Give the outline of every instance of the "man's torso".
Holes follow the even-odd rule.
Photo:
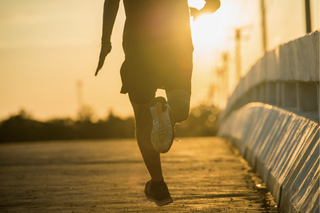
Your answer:
[[[126,20],[123,38],[123,44],[126,54],[130,54],[137,51],[161,46],[168,47],[172,46],[172,48],[183,46],[193,51],[191,36],[189,12],[187,0],[123,0],[126,14]]]

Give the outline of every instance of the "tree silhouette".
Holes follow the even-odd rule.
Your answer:
[[[69,118],[56,118],[45,121],[39,121],[33,118],[30,114],[23,110],[5,120],[0,123],[0,142],[34,141],[60,140],[100,139],[119,138],[134,138],[134,118],[130,117],[123,119],[114,115],[114,114],[111,110],[106,118],[93,121],[95,117],[94,110],[89,106],[84,106],[79,109],[76,120]],[[209,106],[201,105],[191,110],[188,120],[176,126],[176,137],[215,136],[217,129],[217,121],[219,117],[219,110],[214,106]]]

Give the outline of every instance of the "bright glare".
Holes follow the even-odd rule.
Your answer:
[[[214,29],[209,25],[212,25],[210,19],[212,15],[204,14],[195,21],[192,20],[191,23],[193,41],[194,45],[197,50],[200,46],[207,46],[208,48],[208,44],[212,49],[212,39],[214,34]],[[197,8],[198,10],[202,8],[205,4],[205,0],[188,0],[189,6]]]
[[[194,44],[197,46],[199,45],[201,46],[205,45],[204,46],[208,45],[212,46],[213,40],[214,42],[215,32],[216,31],[215,29],[212,25],[211,18],[212,15],[205,14],[198,18],[198,20],[191,22],[192,32]]]
[[[192,39],[195,47],[195,51],[199,50],[207,52],[210,51],[225,51],[234,47],[230,45],[234,34],[233,29],[234,25],[234,20],[237,20],[237,13],[233,11],[230,12],[230,5],[226,4],[229,2],[225,2],[214,14],[204,14],[196,20],[191,20]],[[189,1],[191,7],[191,1]]]
[[[203,0],[188,0],[188,3],[190,7],[194,7],[198,9],[200,9],[205,5],[205,1]]]
[[[217,13],[215,14],[205,14],[200,17],[196,20],[191,22],[192,36],[195,49],[200,49],[198,48],[205,50],[205,49],[213,51],[213,49],[218,50],[224,49],[226,48],[225,44],[225,40],[227,36],[225,30],[225,26],[221,18],[219,21],[219,14]]]

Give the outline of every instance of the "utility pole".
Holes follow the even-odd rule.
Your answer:
[[[207,95],[206,99],[207,97],[207,103],[205,104],[209,105],[213,102],[214,104],[215,93],[215,89],[216,87],[214,83],[213,82],[209,83]]]
[[[240,28],[236,28],[235,31],[235,63],[236,77],[239,82],[241,78],[241,47],[242,33],[242,29]]]
[[[265,0],[260,0],[261,14],[261,21],[262,37],[262,47],[264,53],[265,51],[266,53],[268,44],[267,40],[267,36],[266,21],[266,13]]]
[[[215,76],[216,76],[215,80],[216,80],[215,92],[218,102],[217,100],[218,104],[216,105],[221,105],[221,100],[224,100],[224,95],[225,87],[223,77],[224,73],[223,67],[220,66],[215,68]]]
[[[83,102],[82,98],[83,94],[82,95],[83,82],[80,80],[78,80],[76,84],[77,88],[77,96],[78,108],[79,110],[82,106]]]
[[[225,101],[227,102],[229,95],[229,69],[228,71],[229,65],[229,53],[227,52],[223,52],[220,59],[218,60],[222,60],[222,65],[218,67],[216,67],[214,71],[215,73],[216,85],[213,83],[210,84],[208,92],[208,97],[207,95],[208,100],[213,99],[214,95],[216,95],[220,105],[221,105],[221,101]]]
[[[305,0],[305,6],[306,22],[306,32],[309,33],[311,32],[311,19],[310,4],[310,0]]]
[[[224,83],[225,91],[227,99],[228,99],[229,95],[229,69],[228,71],[229,65],[228,67],[229,63],[229,54],[230,53],[226,52],[222,54],[223,65],[224,79]]]

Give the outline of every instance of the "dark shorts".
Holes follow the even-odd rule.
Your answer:
[[[148,50],[142,51],[134,55],[126,55],[125,61],[123,63],[121,69],[122,86],[121,93],[129,93],[130,101],[139,104],[148,104],[155,96],[156,89],[162,88],[169,92],[176,89],[182,89],[191,93],[191,82],[193,63],[192,49],[189,48],[179,47],[172,45],[168,45],[153,48]]]

